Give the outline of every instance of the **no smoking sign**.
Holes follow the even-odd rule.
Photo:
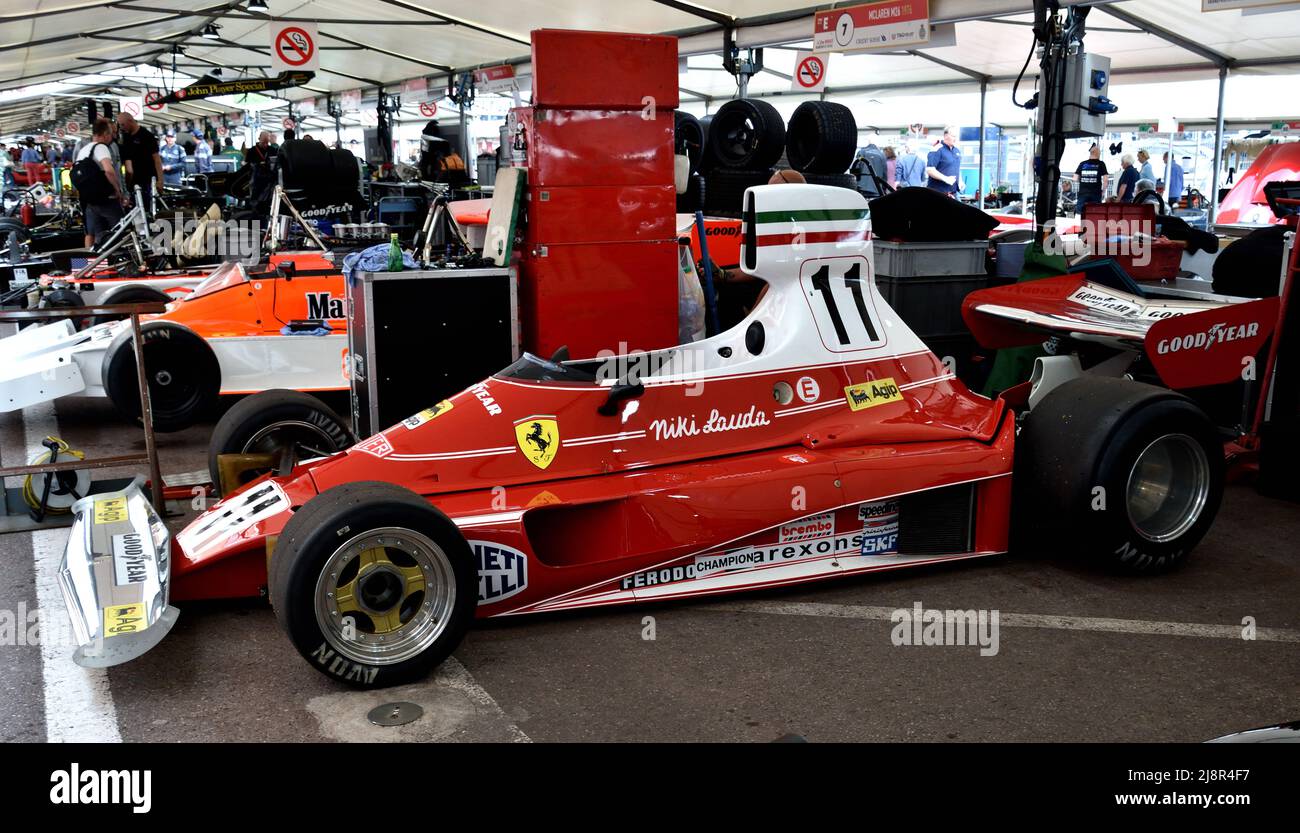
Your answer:
[[[792,90],[798,92],[820,92],[825,89],[827,81],[827,56],[805,51],[799,51],[796,56],[795,69],[792,80]]]
[[[319,67],[319,50],[317,44],[318,31],[315,23],[274,23],[270,26],[272,69],[277,72],[288,71],[316,71]]]

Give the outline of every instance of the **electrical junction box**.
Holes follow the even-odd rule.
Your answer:
[[[1111,62],[1108,57],[1080,52],[1067,58],[1064,96],[1062,106],[1063,133],[1066,137],[1101,136],[1106,132],[1106,116],[1117,109],[1110,101],[1108,96]]]

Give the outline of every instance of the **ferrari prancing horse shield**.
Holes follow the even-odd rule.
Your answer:
[[[546,469],[554,459],[559,447],[559,437],[558,424],[554,416],[533,416],[515,423],[515,428],[517,443],[526,458],[540,469]]]

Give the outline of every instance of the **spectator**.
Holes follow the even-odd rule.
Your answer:
[[[196,145],[194,154],[196,165],[196,171],[199,173],[208,173],[212,172],[212,166],[213,148],[206,138],[200,138]]]
[[[126,170],[128,187],[132,189],[139,188],[144,210],[149,211],[152,204],[152,195],[155,189],[161,191],[163,184],[163,170],[156,136],[148,129],[143,126],[129,113],[119,112],[116,118],[120,133],[121,153]]]
[[[1073,181],[1070,179],[1065,179],[1061,181],[1060,192],[1060,201],[1061,213],[1066,216],[1073,216],[1077,208],[1077,194],[1073,187]]]
[[[60,153],[57,147],[54,143],[46,143],[44,146],[44,161],[52,167],[58,164],[60,157]]]
[[[891,189],[897,189],[897,160],[895,150],[893,146],[885,146],[883,150],[886,162],[886,175],[885,180]]]
[[[264,130],[259,133],[257,143],[246,151],[243,164],[253,166],[250,196],[252,201],[259,211],[268,206],[274,184],[274,177],[272,167],[272,160],[276,155],[276,150],[271,144],[271,134]]]
[[[61,161],[64,164],[70,164],[74,161],[75,151],[74,143],[70,142],[63,143]]]
[[[1170,154],[1165,151],[1163,158],[1166,165],[1166,171],[1164,180],[1167,186],[1167,190],[1164,195],[1166,201],[1171,207],[1181,199],[1184,191],[1184,173],[1182,168],[1176,160],[1171,159]]]
[[[295,140],[296,136],[296,131],[292,128],[287,128],[284,132],[283,137],[283,141],[287,142]]]
[[[174,130],[168,129],[164,135],[164,145],[159,150],[165,185],[180,186],[185,170],[185,159],[186,155],[184,149],[176,143],[176,136]]]
[[[110,146],[113,140],[113,127],[107,118],[98,118],[93,126],[93,141],[82,146],[76,156],[76,163],[89,159],[98,167],[103,179],[101,187],[94,189],[83,189],[81,196],[85,227],[85,248],[93,247],[100,235],[112,230],[123,217],[123,210],[128,201],[125,192],[121,189]]]
[[[1137,156],[1138,162],[1140,166],[1139,173],[1139,178],[1143,180],[1150,180],[1154,182],[1156,178],[1150,161],[1150,153],[1145,149],[1139,149]]]
[[[0,188],[6,191],[14,188],[14,181],[12,172],[14,163],[8,148],[4,143],[0,143]]]
[[[25,166],[28,163],[38,163],[42,162],[42,156],[39,149],[36,146],[33,138],[27,137],[24,144],[24,148],[21,155],[20,160]]]
[[[923,187],[926,183],[925,164],[922,160],[913,150],[915,140],[908,140],[902,144],[903,155],[896,162],[896,175],[898,182],[898,187]]]
[[[930,189],[951,195],[957,194],[961,189],[959,177],[961,162],[960,152],[956,148],[958,136],[958,127],[948,125],[944,130],[941,142],[929,155],[925,172],[928,178],[927,185]]]
[[[1154,179],[1143,177],[1135,185],[1134,203],[1139,205],[1149,203],[1157,205],[1157,214],[1164,215],[1165,207],[1162,197],[1158,193]]]
[[[1100,159],[1100,148],[1097,144],[1093,144],[1090,149],[1090,158],[1082,162],[1077,168],[1073,178],[1077,182],[1078,202],[1079,211],[1089,204],[1101,203],[1109,184],[1109,176],[1105,162]]]
[[[231,157],[242,160],[244,154],[239,149],[234,147],[232,139],[228,136],[224,141],[224,145],[220,155]]]
[[[1122,172],[1118,182],[1117,191],[1118,202],[1129,203],[1133,202],[1136,195],[1136,187],[1140,177],[1138,171],[1134,166],[1134,158],[1126,153],[1121,160]]]

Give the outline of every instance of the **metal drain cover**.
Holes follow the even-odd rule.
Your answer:
[[[383,704],[372,709],[367,716],[370,723],[379,726],[388,727],[404,725],[419,719],[423,713],[423,707],[411,702],[402,701]]]

